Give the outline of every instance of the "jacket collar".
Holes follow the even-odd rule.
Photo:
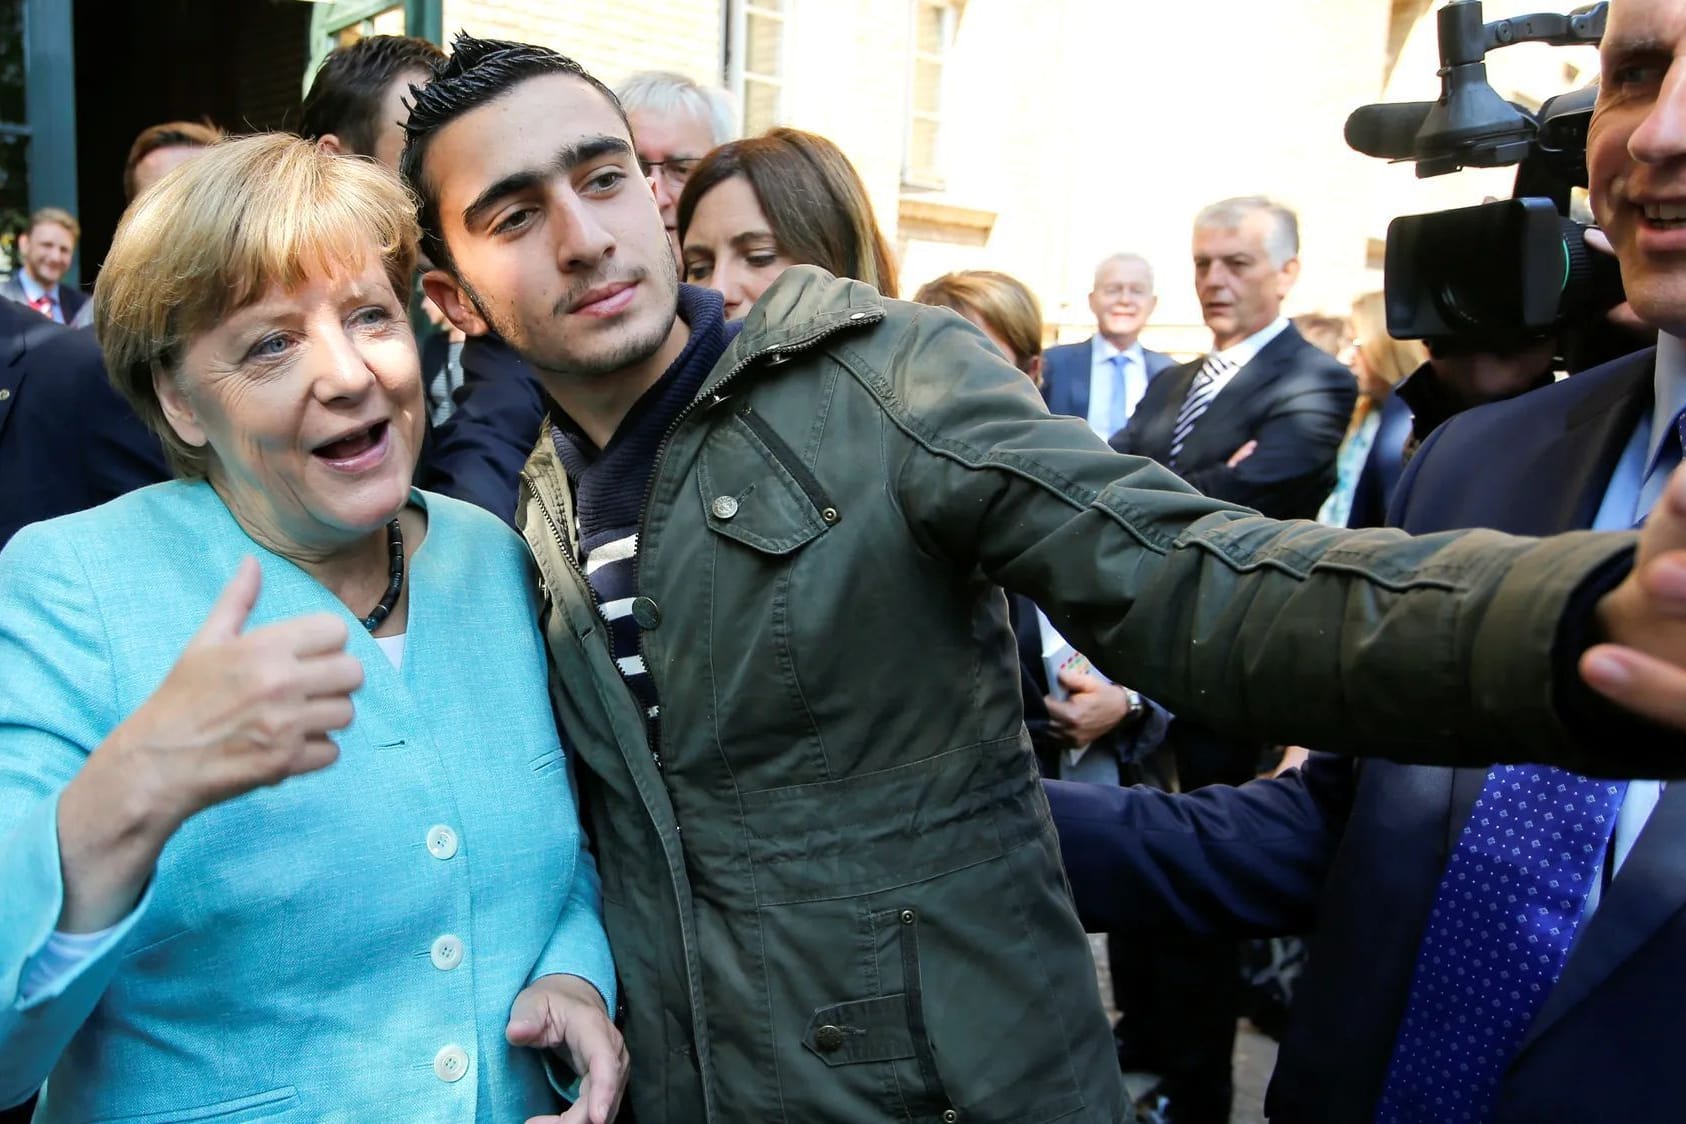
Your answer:
[[[874,324],[885,318],[885,300],[871,286],[849,279],[837,278],[814,266],[795,266],[786,270],[755,304],[738,335],[702,387],[699,398],[718,393],[718,389],[757,359],[776,364],[842,330]]]

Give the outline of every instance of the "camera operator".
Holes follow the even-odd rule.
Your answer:
[[[1303,768],[1271,780],[1183,795],[1048,784],[1075,895],[1091,929],[1269,935],[1317,928],[1265,1109],[1274,1120],[1677,1121],[1686,1102],[1686,1072],[1673,1054],[1686,1020],[1686,786],[1599,781],[1548,768],[1444,769],[1346,761],[1316,753]],[[1630,527],[1646,513],[1679,462],[1686,409],[1686,0],[1612,0],[1601,50],[1603,81],[1587,149],[1596,214],[1615,248],[1632,308],[1657,336],[1659,346],[1453,418],[1424,443],[1400,484],[1392,520],[1415,533],[1479,525],[1522,534]],[[1538,383],[1546,341],[1534,354],[1442,364],[1447,404]],[[1611,742],[1628,737],[1612,720]]]

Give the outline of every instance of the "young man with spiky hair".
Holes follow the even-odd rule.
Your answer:
[[[1635,569],[1631,534],[1525,541],[1490,535],[1425,539],[1272,522],[1196,494],[1154,463],[1111,453],[1080,419],[1050,418],[1030,383],[965,322],[947,311],[885,300],[866,285],[795,266],[770,288],[741,327],[725,324],[717,295],[678,284],[655,200],[614,95],[572,61],[537,46],[463,38],[412,107],[403,170],[420,200],[432,298],[470,336],[496,331],[536,370],[552,406],[549,424],[523,474],[521,524],[538,564],[559,718],[578,755],[625,1003],[631,1101],[640,1124],[704,1121],[1118,1121],[1130,1111],[1024,729],[1015,649],[999,584],[1027,594],[1107,672],[1222,730],[1443,763],[1539,758],[1610,772],[1686,772],[1675,736],[1604,706],[1586,685],[1678,727],[1686,661],[1686,493],[1651,517]],[[1608,738],[1612,720],[1634,725],[1633,737]]]

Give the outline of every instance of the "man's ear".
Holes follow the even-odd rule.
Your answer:
[[[344,155],[349,151],[337,134],[329,133],[321,136],[318,140],[318,146],[327,153],[335,155]]]
[[[1043,386],[1044,356],[1040,354],[1030,357],[1024,368],[1024,372],[1035,386],[1039,389]]]
[[[440,269],[432,269],[423,274],[421,281],[423,291],[457,328],[472,337],[487,335],[492,329],[463,290],[449,273]]]
[[[155,365],[153,372],[153,386],[166,420],[179,438],[187,445],[198,448],[207,444],[207,438],[198,420],[196,412],[174,377],[160,365]]]
[[[20,232],[16,238],[16,243],[19,254],[27,254],[30,243],[30,239],[28,233],[24,232]]]
[[[1279,298],[1285,299],[1299,277],[1301,266],[1298,258],[1294,257],[1284,264],[1278,273]]]

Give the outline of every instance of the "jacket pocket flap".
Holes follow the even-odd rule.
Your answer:
[[[916,1056],[910,1025],[908,1003],[905,992],[816,1009],[803,1037],[804,1046],[830,1066],[908,1059]]]
[[[824,532],[838,517],[806,466],[787,445],[768,430],[765,439],[758,429],[767,429],[764,420],[738,412],[711,434],[699,460],[697,481],[707,524],[711,530],[766,554],[787,555]]]

